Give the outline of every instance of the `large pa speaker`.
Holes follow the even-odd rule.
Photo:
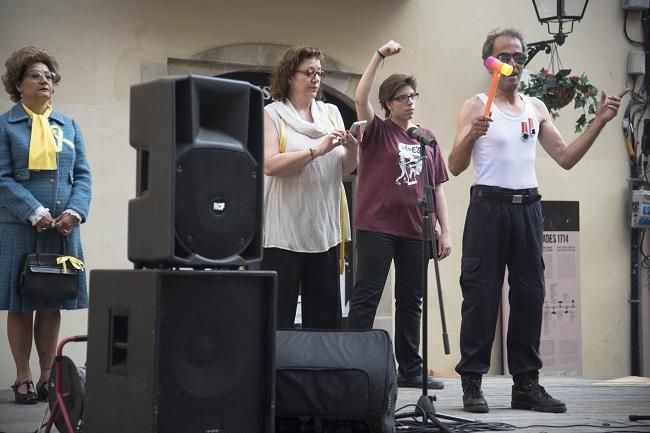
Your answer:
[[[260,89],[245,82],[201,76],[182,76],[165,78],[132,86],[130,104],[130,144],[137,150],[136,197],[128,203],[128,258],[138,267],[179,267],[210,268],[253,264],[261,261],[262,247],[263,147],[263,95]]]
[[[326,431],[364,433],[394,433],[395,422],[394,415],[397,396],[396,372],[391,339],[385,330],[339,330],[335,331],[295,330],[278,330],[276,343],[276,433],[289,433]]]
[[[275,352],[275,272],[249,271],[96,270],[91,272],[85,417],[85,432],[90,433],[198,433],[214,432],[235,433],[268,433],[274,430]]]

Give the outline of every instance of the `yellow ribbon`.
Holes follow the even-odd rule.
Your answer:
[[[79,259],[73,256],[61,256],[57,257],[57,264],[59,264],[63,266],[64,273],[65,272],[67,272],[67,267],[66,262],[68,262],[75,268],[81,271],[85,270],[84,269],[84,262]]]
[[[341,187],[340,214],[341,238],[340,250],[339,259],[339,273],[343,274],[345,270],[345,254],[346,232],[345,219],[346,209],[346,201],[344,193],[344,187],[342,183]]]
[[[339,254],[339,273],[342,275],[345,271],[345,252],[346,234],[345,219],[346,209],[345,211],[346,204],[344,188],[343,182],[341,185],[340,214],[341,240]],[[331,111],[330,112],[329,108],[327,112],[329,119],[335,128],[338,126]]]
[[[57,148],[54,135],[48,120],[49,116],[52,111],[52,106],[50,105],[41,116],[33,112],[24,104],[22,104],[25,111],[32,120],[32,124],[29,151],[29,159],[28,168],[31,170],[57,170],[56,154]]]

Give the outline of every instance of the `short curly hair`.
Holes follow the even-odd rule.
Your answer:
[[[415,77],[413,76],[402,74],[393,74],[385,79],[381,84],[378,92],[379,102],[385,113],[386,118],[390,118],[390,111],[387,104],[403,86],[410,86],[415,91],[417,88],[417,83]]]
[[[28,67],[36,63],[44,63],[48,67],[50,71],[55,73],[53,84],[56,84],[62,79],[59,71],[59,66],[55,58],[45,50],[32,46],[27,46],[16,51],[5,61],[6,71],[2,77],[2,81],[6,91],[10,95],[10,99],[14,102],[18,102],[22,99],[17,87],[22,81]]]
[[[315,58],[323,62],[323,57],[322,52],[316,48],[305,46],[295,46],[287,49],[275,64],[271,75],[270,84],[270,92],[273,100],[284,102],[288,99],[290,87],[289,78],[295,73],[302,62],[307,59]],[[318,100],[323,100],[323,89],[320,85],[316,98]]]

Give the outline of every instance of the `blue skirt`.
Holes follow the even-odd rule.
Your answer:
[[[88,308],[88,294],[86,282],[86,272],[80,273],[78,293],[76,299],[60,302],[34,302],[23,299],[18,290],[18,280],[21,269],[23,255],[35,252],[37,232],[34,227],[28,224],[10,223],[0,223],[0,310],[17,311],[30,311],[47,309],[66,310]],[[61,253],[61,237],[56,230],[49,230],[40,235],[41,252],[56,253]],[[67,248],[66,255],[70,255],[83,260],[83,254],[80,237],[80,226],[76,225],[67,239]]]

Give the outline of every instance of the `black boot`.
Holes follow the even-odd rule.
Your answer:
[[[468,412],[477,413],[485,413],[489,412],[489,408],[481,390],[482,376],[481,374],[461,374],[461,381],[463,392],[463,409]]]
[[[565,403],[550,396],[538,382],[538,372],[525,374],[513,376],[514,384],[512,387],[512,393],[511,408],[515,409],[532,410],[542,412],[561,413],[566,412],[566,407]]]
[[[414,376],[405,376],[400,372],[398,372],[397,379],[397,383],[398,387],[415,388],[422,388],[422,374]],[[444,389],[444,383],[440,380],[436,379],[431,376],[427,376],[427,389]]]

